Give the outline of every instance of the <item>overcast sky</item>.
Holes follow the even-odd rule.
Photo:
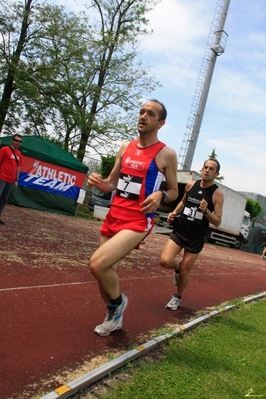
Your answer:
[[[203,162],[214,149],[221,164],[221,174],[225,179],[222,183],[238,191],[255,192],[266,196],[266,31],[266,0],[231,0],[224,28],[228,36],[225,52],[217,59],[210,90],[191,169],[197,171],[201,169]],[[150,25],[154,31],[153,35],[145,38],[140,45],[143,50],[141,57],[143,61],[152,65],[152,72],[163,86],[147,97],[156,98],[164,103],[168,112],[166,124],[159,133],[159,138],[179,154],[197,83],[201,65],[215,11],[217,0],[162,0],[149,15]],[[78,11],[83,8],[84,0],[54,0],[54,3],[70,7],[72,11]]]

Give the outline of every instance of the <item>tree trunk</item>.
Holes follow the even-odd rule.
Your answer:
[[[4,87],[2,98],[0,102],[0,135],[2,130],[6,117],[9,107],[13,91],[14,91],[14,82],[18,65],[22,51],[24,45],[27,37],[28,28],[29,26],[28,19],[31,9],[30,11],[31,4],[33,0],[27,0],[25,6],[21,28],[20,37],[18,42],[17,47],[12,56],[7,76]]]

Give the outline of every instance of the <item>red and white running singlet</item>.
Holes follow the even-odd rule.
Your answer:
[[[122,158],[119,180],[118,179],[117,189],[111,204],[109,214],[116,218],[126,220],[140,220],[149,217],[154,216],[154,213],[145,215],[140,212],[140,205],[149,195],[155,191],[159,191],[162,180],[164,176],[163,172],[159,170],[154,159],[158,153],[165,145],[164,143],[160,142],[144,148],[139,148],[137,145],[139,140],[135,140],[130,142]]]

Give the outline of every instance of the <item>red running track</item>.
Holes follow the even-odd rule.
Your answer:
[[[152,331],[170,323],[182,324],[200,311],[220,304],[226,301],[264,291],[266,290],[266,262],[260,259],[259,255],[244,252],[216,245],[206,244],[192,272],[189,285],[183,297],[181,306],[175,313],[164,308],[174,291],[171,272],[159,268],[159,254],[168,237],[153,233],[139,251],[133,251],[125,260],[119,271],[122,292],[126,293],[129,298],[129,305],[124,314],[123,329],[116,331],[108,337],[100,337],[94,334],[93,330],[96,325],[102,322],[105,314],[105,308],[99,296],[97,285],[91,276],[87,266],[88,257],[97,248],[100,223],[81,219],[49,214],[32,210],[8,206],[4,212],[6,224],[0,228],[1,243],[0,252],[1,267],[0,300],[1,321],[0,328],[0,399],[34,398],[39,393],[45,394],[66,383],[69,376],[68,372],[96,366],[98,357],[110,353],[120,353],[147,341],[152,335]]]

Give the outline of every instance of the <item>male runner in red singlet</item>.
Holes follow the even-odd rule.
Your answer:
[[[138,121],[139,138],[130,142],[126,142],[122,144],[116,156],[115,164],[108,178],[104,179],[98,174],[92,173],[88,179],[88,185],[96,187],[102,191],[110,192],[116,189],[109,211],[101,228],[100,246],[91,257],[89,265],[92,274],[98,282],[101,295],[107,307],[107,314],[102,324],[95,327],[95,333],[101,336],[107,336],[113,331],[122,328],[123,312],[127,306],[128,300],[125,294],[120,292],[117,269],[121,260],[143,241],[153,228],[155,212],[161,201],[170,202],[175,200],[178,194],[177,177],[177,157],[175,151],[158,140],[158,131],[165,123],[167,113],[164,105],[157,100],[150,100],[141,106]],[[167,191],[159,190],[164,176],[166,181]]]
[[[179,307],[183,292],[188,284],[190,272],[196,261],[199,254],[203,248],[207,231],[209,226],[209,222],[216,226],[220,226],[222,215],[222,210],[224,199],[222,191],[214,182],[215,178],[219,175],[220,165],[216,159],[211,158],[205,161],[202,168],[202,180],[192,181],[186,185],[184,196],[173,212],[169,213],[168,220],[174,224],[174,229],[161,254],[161,258],[160,262],[162,267],[167,268],[174,269],[174,277],[173,282],[177,287],[177,291],[166,305],[169,310],[175,310]],[[184,254],[181,262],[176,261],[176,257],[180,252],[184,248]]]

